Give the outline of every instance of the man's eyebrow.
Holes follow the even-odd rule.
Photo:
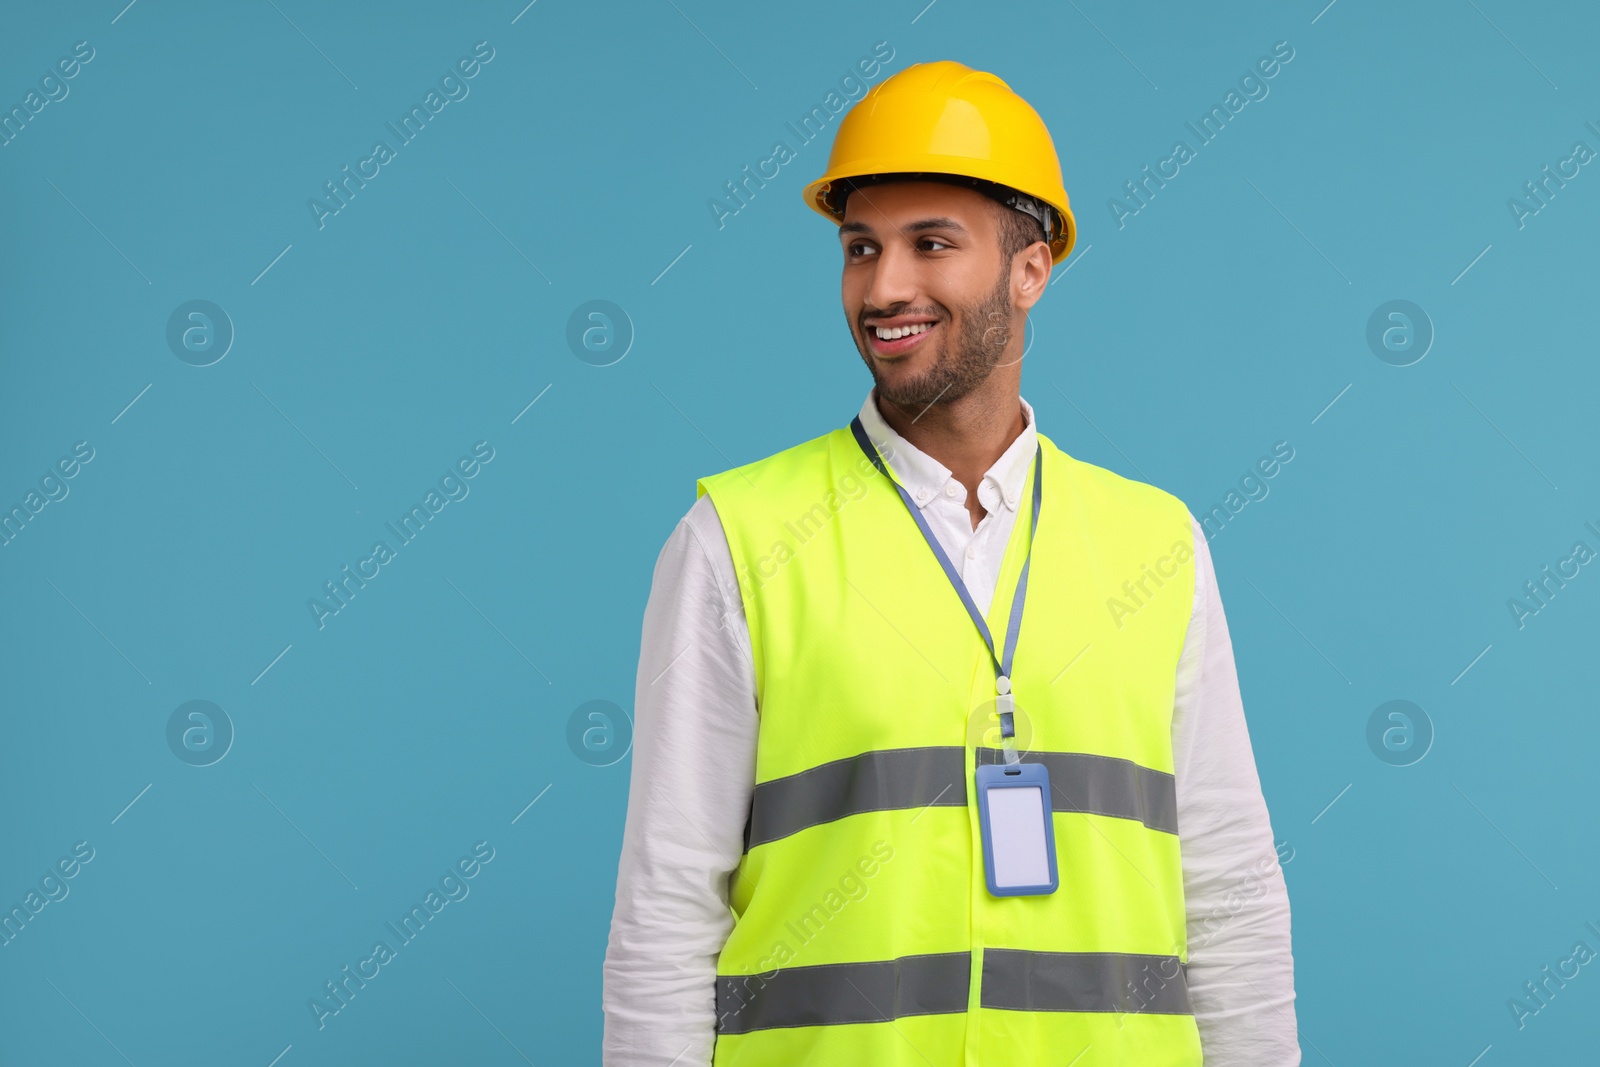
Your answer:
[[[920,219],[903,226],[903,232],[914,233],[930,230],[945,230],[967,237],[968,231],[960,223],[949,217],[940,216]],[[838,228],[841,237],[847,234],[871,234],[875,232],[871,226],[864,222],[858,220],[844,223]]]

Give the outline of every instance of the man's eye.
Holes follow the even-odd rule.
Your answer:
[[[950,246],[939,240],[934,238],[925,238],[923,242],[925,246],[929,244],[935,245],[941,248],[948,248]]]
[[[870,246],[864,243],[858,242],[847,245],[847,255],[854,256],[862,254],[870,250]]]

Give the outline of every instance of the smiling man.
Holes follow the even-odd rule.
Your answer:
[[[1203,530],[1176,496],[1074,458],[1039,430],[1020,389],[1026,317],[1076,238],[1054,146],[1040,117],[998,77],[947,61],[916,65],[876,86],[841,122],[825,174],[805,189],[806,203],[838,225],[845,320],[874,384],[850,425],[699,482],[697,499],[659,554],[643,627],[629,803],[604,980],[606,1067],[865,1067],[1293,1067],[1298,1064],[1288,899],[1246,729],[1227,627]]]

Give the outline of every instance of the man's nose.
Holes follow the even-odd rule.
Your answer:
[[[910,303],[917,297],[919,274],[914,252],[899,241],[889,241],[879,252],[865,299],[870,307],[885,310]]]

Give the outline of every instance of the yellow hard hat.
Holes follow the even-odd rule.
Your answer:
[[[802,190],[807,205],[836,223],[843,220],[845,197],[852,187],[846,179],[887,174],[956,176],[992,195],[1014,191],[1025,195],[1008,202],[1042,221],[1055,264],[1066,258],[1075,241],[1075,226],[1053,141],[1039,114],[999,77],[950,60],[915,64],[876,85],[844,116],[834,140],[825,173]],[[1025,198],[1038,200],[1054,211],[1039,209]]]

